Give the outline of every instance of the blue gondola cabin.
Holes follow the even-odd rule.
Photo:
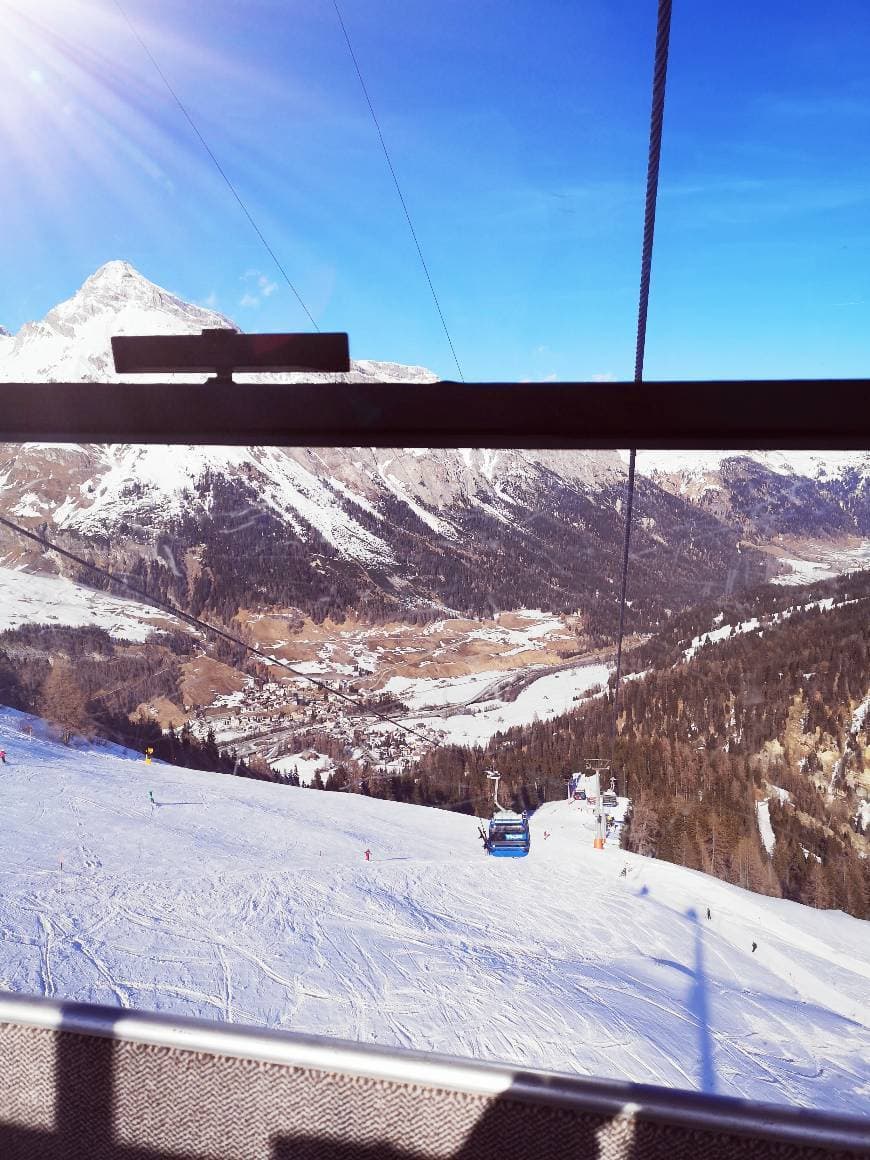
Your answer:
[[[525,857],[530,851],[530,830],[527,812],[520,814],[507,811],[502,811],[495,814],[489,824],[488,837],[486,848],[490,855],[500,857]]]

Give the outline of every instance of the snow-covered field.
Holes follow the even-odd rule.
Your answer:
[[[864,540],[858,544],[845,547],[834,546],[819,548],[805,547],[808,555],[804,557],[778,557],[780,563],[788,565],[790,569],[788,573],[770,578],[772,583],[783,585],[800,585],[834,577],[848,572],[866,569],[870,564],[870,541]]]
[[[610,669],[606,664],[579,666],[544,675],[530,682],[513,701],[505,701],[498,697],[477,702],[464,713],[458,712],[438,719],[409,717],[401,719],[407,724],[421,728],[426,726],[443,741],[460,745],[483,745],[497,733],[518,725],[528,724],[536,720],[549,720],[576,707],[576,702],[592,689],[606,685]],[[474,676],[433,681],[393,678],[386,688],[397,693],[409,705],[439,704],[443,706],[472,697],[486,687],[486,681],[478,682]],[[485,674],[490,681],[499,674]]]
[[[433,679],[392,676],[384,686],[384,692],[396,694],[410,710],[415,711],[445,707],[464,703],[484,692],[486,688],[505,674],[497,670],[488,670],[463,676]]]
[[[143,642],[157,627],[182,627],[173,616],[145,603],[88,588],[65,577],[32,572],[0,566],[0,630],[12,629],[27,624],[46,624],[62,626],[103,628],[114,638]]]
[[[790,569],[787,573],[776,575],[770,578],[770,583],[781,585],[801,585],[832,578],[841,571],[848,571],[848,568],[838,569],[831,563],[794,557],[778,557],[779,563],[787,565]]]
[[[306,751],[305,755],[298,753],[271,760],[270,765],[276,771],[285,775],[295,774],[300,780],[301,785],[308,786],[314,779],[316,774],[320,773],[324,782],[335,767],[335,763],[327,755],[312,751]]]
[[[527,859],[486,859],[481,850],[474,819],[448,812],[149,765],[106,749],[69,749],[23,729],[20,714],[0,711],[0,743],[9,755],[0,779],[4,840],[0,863],[0,986],[10,990],[244,1022],[531,1065],[864,1113],[870,1105],[870,924],[754,895],[689,870],[609,849],[593,851],[588,806],[563,801],[548,803],[532,818],[533,850]]]

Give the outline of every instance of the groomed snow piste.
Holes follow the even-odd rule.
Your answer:
[[[65,748],[11,710],[0,710],[0,742],[10,763],[0,768],[4,839],[0,862],[0,987],[8,990],[255,1024],[507,1062],[861,1113],[870,1109],[870,923],[752,894],[671,864],[592,847],[591,816],[586,803],[550,802],[532,818],[533,848],[528,859],[488,860],[481,851],[475,819],[449,812],[150,765],[110,746]]]

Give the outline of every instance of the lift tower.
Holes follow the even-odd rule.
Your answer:
[[[591,776],[593,780],[595,801],[594,808],[595,823],[593,845],[595,849],[603,849],[605,845],[606,833],[605,815],[602,800],[602,781],[610,774],[610,763],[608,759],[594,758],[588,758],[583,761],[587,777]]]

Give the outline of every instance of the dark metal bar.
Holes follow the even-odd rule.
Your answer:
[[[260,371],[345,372],[350,371],[349,342],[347,333],[242,334],[230,329],[211,329],[192,335],[144,336],[114,336],[111,341],[116,373],[204,372]]]
[[[870,448],[870,380],[811,380],[791,381],[510,384],[485,383],[379,384],[312,383],[286,384],[0,384],[0,440],[10,442],[41,441],[64,442],[343,446],[590,448],[807,449]]]

